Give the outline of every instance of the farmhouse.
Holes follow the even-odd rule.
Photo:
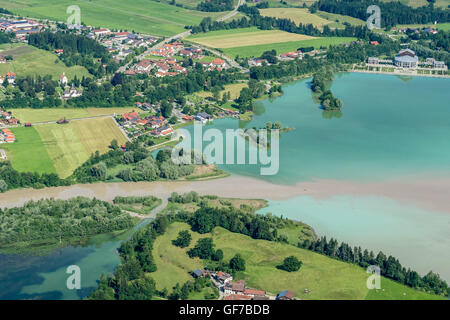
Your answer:
[[[193,271],[193,276],[196,278],[204,277],[208,274],[207,273],[205,270],[201,269],[197,269]]]
[[[263,290],[259,290],[247,288],[245,288],[244,291],[244,295],[247,295],[252,297],[259,296],[265,296],[266,294],[267,293]]]
[[[248,62],[250,66],[261,66],[265,64],[265,65],[269,65],[269,63],[267,59],[253,58],[255,59],[250,59]]]
[[[297,51],[282,53],[279,56],[280,60],[293,60],[297,58],[301,59],[302,57],[302,51],[299,50]]]
[[[232,294],[227,296],[223,299],[226,300],[251,300],[251,296],[236,294]]]
[[[36,33],[40,32],[43,27],[43,25],[36,22],[32,20],[14,20],[0,19],[0,30],[6,32],[11,33],[15,33],[17,38],[25,38],[29,34]]]
[[[139,115],[138,113],[133,111],[133,112],[124,113],[122,116],[122,119],[127,122],[135,122],[139,119]]]
[[[15,142],[15,137],[14,135],[9,129],[5,128],[6,129],[2,129],[0,133],[0,143],[11,143]]]
[[[229,282],[233,279],[231,275],[227,273],[220,271],[215,275],[215,277],[220,283],[225,284]]]
[[[72,85],[73,86],[69,89],[65,91],[64,91],[63,95],[63,99],[69,99],[79,97],[82,95],[82,91],[81,91],[77,89]]]
[[[409,49],[402,49],[396,56],[394,60],[394,64],[399,67],[406,68],[416,68],[418,65],[418,58],[415,54],[415,52]]]
[[[205,112],[200,112],[195,116],[195,120],[199,121],[204,124],[208,122],[213,120],[213,117]]]
[[[92,33],[96,36],[102,36],[109,35],[111,33],[109,29],[105,28],[100,28],[102,29],[96,29],[92,30]]]
[[[367,63],[370,64],[375,64],[375,65],[379,64],[379,58],[375,57],[369,57]]]
[[[7,74],[6,72],[6,76],[5,78],[8,82],[9,84],[13,84],[15,83],[16,75],[12,72],[8,72]]]
[[[284,290],[280,292],[276,297],[277,300],[292,300],[294,296],[294,293],[292,291],[288,290]]]
[[[244,294],[245,288],[246,288],[246,284],[245,281],[241,280],[238,280],[238,281],[226,283],[225,287],[224,288],[224,292],[226,295],[235,294]]]

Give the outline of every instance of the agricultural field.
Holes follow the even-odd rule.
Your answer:
[[[305,24],[313,24],[316,28],[321,28],[326,25],[332,22],[317,15],[309,13],[309,10],[305,8],[269,8],[265,9],[260,9],[261,16],[267,16],[272,17],[289,19],[298,24],[300,23]]]
[[[241,89],[248,86],[246,82],[240,82],[242,83],[237,83],[233,84],[225,85],[225,89],[220,91],[220,97],[222,97],[223,93],[228,92],[230,92],[231,98],[233,100],[239,97]],[[203,98],[212,97],[214,97],[213,96],[212,92],[201,91],[196,93],[195,94]]]
[[[224,53],[233,58],[237,56],[242,57],[258,57],[264,52],[272,49],[276,50],[278,54],[286,52],[294,51],[301,47],[309,47],[311,46],[317,49],[323,47],[327,47],[331,45],[337,45],[343,43],[347,43],[352,41],[356,41],[358,39],[351,37],[324,37],[322,38],[317,38],[309,40],[295,41],[275,43],[259,45],[237,47],[231,48],[227,48],[222,50]]]
[[[260,30],[255,27],[227,30],[214,31],[203,34],[198,34],[188,37],[187,40],[198,43],[205,46],[215,48],[224,49],[246,46],[265,45],[277,42],[288,42],[306,40],[315,39],[314,37],[277,30]]]
[[[170,224],[165,234],[157,238],[154,244],[153,256],[157,267],[157,271],[149,275],[155,279],[157,289],[166,288],[170,291],[177,282],[181,284],[193,278],[188,273],[205,265],[198,258],[192,259],[185,253],[194,246],[199,238],[212,237],[217,249],[222,249],[224,253],[224,261],[227,261],[237,253],[241,254],[246,261],[246,271],[239,273],[237,277],[246,281],[249,287],[265,290],[269,293],[275,294],[285,289],[293,290],[296,297],[303,299],[438,299],[442,297],[431,295],[406,287],[382,277],[381,282],[382,289],[375,292],[368,290],[366,286],[367,274],[364,269],[354,265],[338,261],[316,253],[287,244],[262,240],[256,240],[244,235],[230,232],[217,226],[211,233],[202,235],[191,231],[192,239],[190,246],[186,248],[180,248],[173,245],[171,241],[175,239],[180,231],[189,230],[189,226],[184,223],[175,222]],[[293,254],[304,263],[299,272],[290,273],[277,269],[277,265],[281,264],[284,258]],[[311,293],[304,293],[304,289],[308,289]]]
[[[115,123],[113,118],[104,118],[72,121],[66,124],[52,124],[42,125],[34,127],[38,132],[58,175],[63,178],[69,176],[76,168],[87,160],[91,154],[97,151],[103,153],[108,151],[108,147],[113,139],[117,139],[120,144],[126,142],[125,137]]]
[[[42,141],[38,131],[34,128],[18,127],[16,128],[11,128],[16,138],[16,142],[9,144],[4,144],[0,145],[0,148],[5,149],[7,154],[8,160],[10,160],[13,168],[21,172],[53,173],[57,172],[50,158],[46,148]]]
[[[24,76],[51,75],[54,80],[59,80],[59,76],[64,72],[70,81],[75,75],[80,79],[84,76],[90,76],[89,72],[82,66],[77,66],[67,67],[64,62],[60,61],[56,54],[21,43],[14,43],[10,44],[0,44],[0,55],[5,56],[11,55],[13,60],[0,65],[0,74],[4,76],[8,72],[14,72],[17,76],[24,77]]]
[[[114,115],[114,113],[121,114],[135,110],[139,112],[141,110],[136,110],[136,107],[124,107],[122,108],[56,108],[34,109],[14,109],[8,110],[13,113],[13,115],[23,123],[29,122],[36,123],[56,121],[62,118],[70,119],[91,117],[98,116]]]
[[[304,24],[312,24],[316,27],[320,29],[327,25],[331,28],[344,28],[343,22],[349,23],[353,25],[363,25],[366,23],[359,19],[347,16],[319,11],[314,14],[309,13],[309,10],[305,8],[269,8],[267,9],[260,9],[261,15],[266,16],[289,19],[293,21],[297,24],[301,23]]]
[[[189,10],[163,3],[149,0],[136,0],[132,1],[110,0],[97,0],[93,1],[85,0],[81,0],[74,3],[80,7],[81,13],[81,21],[87,25],[140,32],[163,36],[169,36],[184,32],[184,25],[198,25],[203,18],[208,16],[215,18],[224,14],[223,12],[211,13]],[[0,0],[0,7],[7,9],[16,14],[29,17],[65,21],[69,16],[66,12],[67,7],[75,4],[70,0]]]
[[[351,25],[359,26],[358,25],[362,26],[366,24],[366,22],[357,18],[352,17],[338,14],[330,13],[322,11],[318,11],[318,12],[314,14],[329,21],[328,27],[333,28],[343,28],[345,27],[343,23],[348,23]]]
[[[398,25],[396,26],[397,30],[399,28],[427,28],[425,27],[434,28],[440,30],[446,31],[450,31],[450,23],[439,23],[435,24],[416,24],[402,25]]]

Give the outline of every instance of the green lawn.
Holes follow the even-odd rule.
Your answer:
[[[189,272],[205,265],[200,259],[190,259],[186,253],[189,248],[193,247],[199,238],[212,236],[217,249],[222,249],[224,253],[224,260],[227,261],[237,253],[241,254],[246,261],[246,271],[237,276],[246,280],[248,286],[258,289],[262,289],[275,294],[285,289],[293,290],[296,297],[303,299],[439,299],[440,297],[424,293],[401,285],[392,281],[382,278],[381,283],[381,290],[374,292],[367,289],[366,284],[368,276],[364,269],[354,265],[338,261],[319,254],[290,245],[262,240],[254,240],[247,236],[230,232],[222,228],[215,228],[212,233],[201,235],[191,231],[192,239],[190,247],[183,249],[172,245],[171,241],[177,237],[179,231],[189,229],[188,224],[175,222],[169,225],[167,232],[155,241],[153,254],[158,270],[150,275],[155,279],[158,290],[167,287],[169,291],[177,282],[182,283],[192,278]],[[299,272],[290,273],[277,269],[277,265],[281,264],[284,258],[291,255],[295,256],[304,263]],[[309,289],[311,293],[305,294],[303,289]]]
[[[7,9],[17,14],[25,16],[63,21],[67,20],[69,16],[66,12],[67,7],[71,5],[79,5],[81,12],[81,21],[88,25],[119,29],[135,30],[137,32],[142,32],[156,35],[167,36],[173,35],[184,31],[184,25],[198,25],[204,17],[209,16],[215,18],[225,13],[210,13],[188,10],[167,4],[149,0],[135,0],[131,1],[111,0],[97,0],[93,1],[87,0],[74,1],[68,0],[0,0],[0,7]]]
[[[223,49],[224,53],[234,58],[238,55],[241,57],[257,57],[261,55],[264,51],[275,49],[278,54],[286,52],[294,51],[300,47],[308,47],[312,46],[315,48],[319,48],[323,46],[337,45],[342,43],[354,41],[356,40],[356,38],[350,37],[326,37],[317,39],[296,41],[276,43],[260,45],[246,46],[230,48]]]
[[[0,147],[6,150],[8,158],[11,162],[14,169],[23,172],[54,173],[56,173],[56,170],[43,143],[39,134],[33,127],[29,128],[21,127],[11,129],[15,135],[16,139],[16,142],[9,144],[2,144]]]
[[[89,72],[83,66],[76,66],[68,67],[58,58],[56,54],[21,43],[13,43],[11,44],[4,44],[0,45],[0,54],[4,56],[11,55],[14,57],[13,61],[2,64],[0,64],[0,74],[4,75],[8,72],[14,72],[17,76],[22,77],[26,76],[51,75],[54,80],[58,80],[64,71],[69,80],[73,78],[75,75],[80,79],[84,76],[90,76]]]
[[[48,124],[35,127],[41,138],[47,150],[49,156],[55,167],[56,171],[60,177],[64,178],[70,175],[74,170],[88,159],[90,155],[96,151],[104,153],[109,150],[108,146],[113,139],[117,140],[119,144],[125,143],[126,139],[120,130],[111,118],[99,118],[95,119],[72,121],[66,124]]]

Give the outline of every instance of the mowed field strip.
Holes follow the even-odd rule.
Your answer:
[[[98,150],[101,153],[107,152],[110,144],[111,140],[116,139],[121,144],[126,142],[126,139],[122,132],[117,126],[112,118],[108,117],[107,118],[93,119],[72,121],[66,124],[51,124],[36,126],[35,128],[39,134],[58,175],[63,178],[69,176],[76,168],[87,160],[91,154]]]
[[[227,92],[230,92],[230,98],[234,100],[240,96],[240,92],[244,87],[248,87],[248,85],[245,81],[241,83],[229,84],[224,86],[225,89],[220,91],[220,96],[221,98],[223,94]],[[202,98],[213,97],[213,93],[208,91],[201,91],[199,92],[194,93]]]
[[[344,27],[343,22],[349,23],[353,25],[363,25],[366,23],[359,19],[351,17],[319,11],[315,14],[311,14],[308,9],[304,8],[269,8],[265,9],[260,10],[261,15],[266,16],[289,19],[297,24],[311,24],[318,28],[323,28],[323,26],[327,25],[331,28],[337,27],[342,28]]]
[[[316,39],[313,37],[305,35],[290,33],[278,30],[259,30],[255,27],[250,28],[227,30],[213,31],[205,34],[201,34],[188,37],[188,40],[213,48],[222,48],[222,49],[246,46],[295,41]]]
[[[53,164],[37,130],[33,127],[18,127],[16,128],[11,128],[16,138],[16,142],[9,144],[4,144],[0,145],[0,148],[5,149],[9,160],[11,161],[13,168],[21,172],[36,172],[41,174],[44,173],[56,173],[56,170]]]
[[[304,8],[268,8],[266,9],[260,9],[261,16],[267,16],[272,17],[289,19],[297,24],[301,23],[304,24],[312,24],[316,27],[320,28],[331,22],[314,14],[309,13],[308,9]]]
[[[11,109],[12,114],[23,123],[29,122],[34,123],[49,122],[56,121],[62,118],[70,119],[81,118],[85,118],[97,116],[103,116],[117,114],[121,114],[135,110],[139,112],[140,110],[134,107],[117,107],[113,108],[54,108],[32,109],[28,108],[20,109]]]
[[[51,75],[54,80],[58,80],[60,75],[64,72],[70,81],[75,75],[80,79],[84,76],[91,76],[87,70],[81,66],[77,66],[67,67],[64,62],[60,61],[56,54],[21,43],[12,43],[10,44],[4,44],[0,45],[0,55],[5,56],[11,55],[14,60],[0,64],[0,74],[4,76],[8,72],[13,72],[20,77],[33,76],[38,76]]]

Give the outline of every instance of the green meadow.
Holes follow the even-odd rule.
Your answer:
[[[150,274],[155,280],[158,289],[168,288],[169,292],[176,283],[181,284],[192,278],[190,272],[205,265],[199,258],[191,259],[186,252],[195,245],[199,238],[212,237],[217,250],[222,249],[224,253],[224,260],[227,261],[237,253],[241,254],[246,261],[246,271],[238,273],[237,277],[246,281],[249,287],[265,290],[269,293],[275,294],[285,289],[292,290],[297,298],[306,299],[442,299],[440,297],[415,290],[386,279],[381,278],[381,289],[377,291],[367,290],[366,283],[368,276],[365,270],[355,265],[338,261],[316,253],[287,244],[262,240],[256,240],[244,235],[230,232],[217,226],[211,233],[202,235],[191,231],[192,239],[190,246],[186,248],[180,248],[173,245],[171,241],[175,239],[181,230],[189,230],[189,226],[184,223],[175,222],[170,224],[165,234],[157,238],[154,244],[153,256],[158,270]],[[277,269],[276,266],[281,264],[284,258],[291,255],[295,256],[304,263],[299,271],[291,273]],[[309,289],[310,293],[304,293],[305,289]]]
[[[83,66],[76,66],[68,67],[58,58],[56,54],[21,43],[13,43],[11,44],[4,44],[0,45],[0,55],[5,56],[11,55],[13,60],[0,65],[0,75],[4,75],[8,72],[14,72],[17,76],[22,77],[26,76],[51,75],[54,80],[58,80],[63,71],[70,80],[76,75],[80,79],[84,76],[90,76],[89,72]]]
[[[11,162],[14,169],[23,172],[54,173],[57,173],[45,146],[41,139],[40,135],[34,127],[18,127],[11,129],[15,135],[16,139],[14,143],[0,145],[0,147],[6,150],[8,158]]]
[[[215,18],[225,13],[208,13],[184,9],[164,3],[148,0],[135,0],[131,1],[111,0],[97,0],[93,1],[85,0],[76,1],[66,0],[0,0],[0,6],[11,11],[16,14],[24,16],[62,21],[66,21],[69,16],[66,12],[67,8],[72,5],[77,5],[80,7],[81,21],[88,25],[118,29],[123,29],[163,36],[168,36],[183,32],[185,25],[198,25],[204,17],[209,16]]]
[[[343,43],[354,41],[356,40],[356,38],[350,37],[325,37],[323,38],[313,39],[309,40],[293,41],[258,45],[248,46],[244,46],[231,48],[221,49],[224,53],[234,58],[237,56],[242,57],[257,57],[261,55],[264,51],[275,49],[278,54],[297,50],[300,47],[313,47],[317,49],[321,47],[327,47],[331,45],[337,45]]]

